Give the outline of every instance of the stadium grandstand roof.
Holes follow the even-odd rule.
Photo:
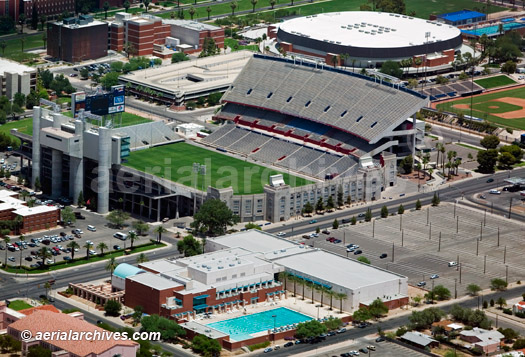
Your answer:
[[[223,97],[223,101],[269,110],[321,123],[350,133],[371,143],[375,143],[384,137],[393,135],[393,130],[412,115],[427,104],[427,97],[417,92],[364,76],[326,66],[322,70],[319,65],[260,55],[254,55]]]

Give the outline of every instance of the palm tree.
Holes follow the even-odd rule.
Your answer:
[[[5,49],[7,46],[7,42],[5,40],[1,40],[3,41],[0,41],[0,48],[2,51],[2,56],[6,55],[5,54]]]
[[[145,254],[143,253],[141,253],[137,258],[137,263],[143,263],[149,261],[149,260]]]
[[[143,0],[143,3],[145,8],[145,12],[148,12],[148,8],[150,3],[151,3],[151,0]]]
[[[339,57],[342,61],[343,63],[343,65],[346,69],[346,60],[348,60],[349,56],[349,54],[345,53],[343,53],[339,55]]]
[[[20,37],[21,48],[21,52],[24,52],[24,45],[26,40],[23,36],[21,39]]]
[[[80,246],[77,242],[73,241],[71,241],[71,242],[67,244],[67,247],[71,249],[71,258],[73,261],[74,257],[75,249],[79,249],[80,247]]]
[[[326,293],[330,298],[330,311],[334,310],[333,309],[333,299],[336,294],[333,290],[329,289],[327,289]]]
[[[134,241],[139,239],[140,238],[136,233],[132,231],[133,232],[129,232],[128,236],[130,240],[131,244],[131,247],[129,248],[133,249],[133,247]]]
[[[46,300],[50,297],[48,297],[49,295],[49,291],[50,291],[52,287],[50,283],[49,282],[45,282],[47,283],[44,283],[44,287],[46,294]]]
[[[116,257],[111,257],[107,264],[106,263],[105,269],[106,271],[110,271],[111,277],[112,279],[113,272],[115,269],[117,265],[115,258]]]
[[[42,40],[44,45],[44,49],[47,48],[47,32],[44,31],[42,34]]]
[[[416,67],[416,77],[419,71],[419,67],[423,62],[423,60],[419,57],[418,57],[414,59],[414,64]]]
[[[334,67],[335,68],[336,68],[338,60],[338,56],[337,55],[333,55],[335,56],[332,56],[331,60]]]
[[[24,190],[22,191],[21,191],[20,195],[23,200],[26,201],[26,199],[29,195],[29,192],[25,190]]]
[[[41,24],[41,30],[44,31],[44,26],[47,20],[47,16],[45,14],[41,14],[43,15],[40,15],[39,20]]]
[[[252,5],[252,13],[256,12],[255,11],[255,7],[258,2],[258,0],[250,0],[250,1]]]
[[[206,9],[208,16],[208,20],[210,20],[210,13],[212,12],[212,8],[209,6],[208,5]]]
[[[166,231],[168,230],[161,225],[154,229],[154,232],[158,234],[157,243],[161,243],[162,234],[168,232]]]
[[[278,280],[282,282],[284,282],[284,290],[287,290],[287,281],[290,276],[291,275],[287,272],[285,271],[278,273]]]
[[[108,247],[105,242],[100,242],[97,246],[97,250],[98,248],[101,252],[101,256],[102,255],[104,254],[104,250],[109,248]]]
[[[20,270],[22,267],[22,255],[23,251],[20,247]],[[20,242],[24,242],[25,241],[25,237],[22,235],[20,235],[18,239],[19,239]]]
[[[230,4],[230,6],[232,10],[232,16],[234,16],[234,12],[237,7],[237,3],[236,1],[232,1]]]
[[[86,249],[86,259],[89,259],[89,250],[91,249],[92,245],[92,243],[85,243],[82,247]]]
[[[130,8],[130,2],[127,0],[123,3],[123,7],[125,8],[125,12],[127,13],[129,8]]]
[[[23,29],[26,21],[26,17],[24,13],[20,14],[19,19],[19,23],[21,27],[21,29],[20,33],[22,34],[23,33]]]
[[[340,300],[340,313],[343,313],[342,307],[343,303],[343,299],[344,300],[348,299],[348,296],[344,293],[336,293],[335,295],[336,299]]]
[[[105,19],[107,19],[107,11],[109,10],[110,6],[110,5],[108,1],[105,1],[103,4],[103,9],[105,13]]]
[[[311,288],[311,296],[312,304],[314,304],[314,292],[316,288],[316,285],[312,282],[308,282],[308,286],[310,290]]]
[[[46,259],[50,258],[51,256],[51,255],[47,249],[46,247],[41,247],[38,253],[39,256],[42,260],[42,265],[44,268]]]
[[[325,293],[327,289],[323,286],[321,285],[317,285],[316,283],[316,289],[321,295],[321,307],[323,307],[324,297],[324,293]]]
[[[270,0],[269,3],[271,7],[272,11],[273,10],[275,5],[277,1],[275,0]]]
[[[194,16],[194,15],[196,12],[195,8],[192,6],[191,5],[188,11],[190,15],[191,19],[192,21]]]
[[[296,297],[296,288],[298,280],[298,279],[295,275],[291,274],[290,275],[289,279],[294,283],[294,297]]]
[[[299,279],[299,283],[302,287],[302,299],[304,302],[305,298],[305,288],[307,284],[307,282],[303,279]]]

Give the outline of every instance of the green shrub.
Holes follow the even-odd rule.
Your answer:
[[[260,343],[248,346],[248,349],[249,347],[250,351],[254,351],[258,349],[262,349],[267,347],[270,346],[270,342],[269,341],[265,341],[265,342]]]

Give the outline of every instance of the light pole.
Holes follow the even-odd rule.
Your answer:
[[[317,318],[319,321],[320,308],[321,306],[322,305],[318,304],[314,306],[317,308]]]

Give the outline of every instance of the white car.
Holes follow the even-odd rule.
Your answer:
[[[96,227],[92,225],[88,225],[87,228],[87,230],[94,232],[96,232]]]
[[[501,191],[495,189],[491,189],[489,192],[490,194],[494,194],[499,195],[501,194]]]
[[[452,261],[448,263],[449,268],[450,267],[454,267],[458,265],[458,263],[454,261]]]
[[[283,237],[286,236],[286,233],[284,232],[280,232],[276,235],[279,237]]]

